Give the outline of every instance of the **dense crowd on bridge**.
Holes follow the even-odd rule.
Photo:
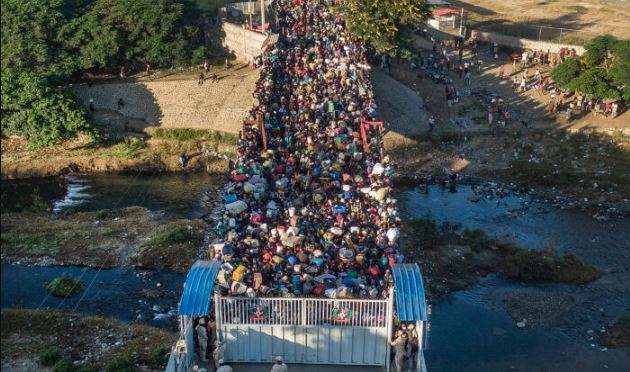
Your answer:
[[[223,261],[217,280],[224,293],[239,296],[325,296],[331,298],[384,298],[393,280],[390,265],[403,261],[399,246],[399,213],[394,199],[390,197],[392,168],[382,156],[381,132],[377,126],[365,123],[375,120],[376,106],[368,74],[370,69],[363,45],[347,38],[343,20],[327,11],[333,1],[315,0],[276,0],[278,42],[266,49],[258,62],[262,70],[254,95],[257,101],[244,125],[238,145],[238,153],[225,194],[224,215],[217,227],[221,238],[210,246],[211,255]],[[366,130],[362,137],[361,126]]]

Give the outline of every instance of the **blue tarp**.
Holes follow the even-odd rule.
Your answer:
[[[179,315],[192,316],[208,315],[209,311],[210,301],[215,279],[220,268],[220,263],[212,261],[197,261],[192,267],[187,277],[180,303]]]
[[[396,308],[399,321],[417,321],[419,320],[426,321],[427,317],[425,295],[422,277],[420,270],[417,264],[393,264],[392,268],[395,284]]]

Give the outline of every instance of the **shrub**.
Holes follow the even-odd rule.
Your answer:
[[[68,358],[64,358],[55,363],[53,371],[56,372],[71,372],[75,371],[74,364],[73,366],[72,361]]]
[[[82,282],[80,278],[66,277],[59,277],[52,280],[47,286],[48,291],[55,296],[60,297],[70,297],[80,292],[82,288]]]
[[[119,356],[111,360],[106,364],[105,371],[108,372],[133,372],[134,370],[132,362],[129,358],[123,356]]]
[[[182,243],[187,241],[192,238],[194,234],[193,231],[186,226],[177,226],[155,234],[150,238],[146,245],[153,246],[161,246],[173,244]]]
[[[170,352],[170,348],[164,346],[157,349],[152,352],[149,358],[149,362],[152,367],[157,368],[164,368],[168,362]]]
[[[116,152],[118,156],[123,158],[130,159],[137,157],[139,155],[140,151],[148,147],[148,143],[146,141],[135,138],[127,138],[122,142],[117,145]]]
[[[56,347],[50,347],[43,350],[39,353],[39,363],[44,366],[52,366],[60,360],[61,356],[61,350]]]

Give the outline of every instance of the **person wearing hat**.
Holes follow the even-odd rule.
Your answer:
[[[205,319],[201,318],[198,324],[195,328],[197,334],[197,338],[199,346],[199,354],[202,360],[203,361],[207,361],[207,356],[208,337]]]
[[[233,368],[228,365],[226,365],[224,359],[220,359],[219,362],[219,366],[216,370],[216,372],[233,372]]]
[[[275,359],[275,363],[272,368],[271,371],[272,372],[288,372],[288,366],[283,362],[283,358],[281,356],[277,356]]]

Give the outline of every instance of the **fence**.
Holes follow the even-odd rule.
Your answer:
[[[387,300],[350,300],[340,299],[336,300],[324,299],[294,298],[253,298],[231,297],[219,297],[219,321],[224,324],[238,324],[273,325],[318,326],[325,325],[355,327],[387,327]]]
[[[219,338],[227,342],[226,359],[233,362],[271,362],[276,355],[281,355],[289,363],[338,364],[388,366],[388,336],[391,332],[393,307],[393,290],[389,299],[383,300],[322,299],[316,298],[256,298],[215,296],[215,313]]]
[[[581,45],[585,44],[596,35],[576,29],[526,24],[520,24],[490,23],[488,24],[469,25],[476,30],[487,32],[493,32],[514,37],[527,39],[535,41],[550,42],[561,44]]]

